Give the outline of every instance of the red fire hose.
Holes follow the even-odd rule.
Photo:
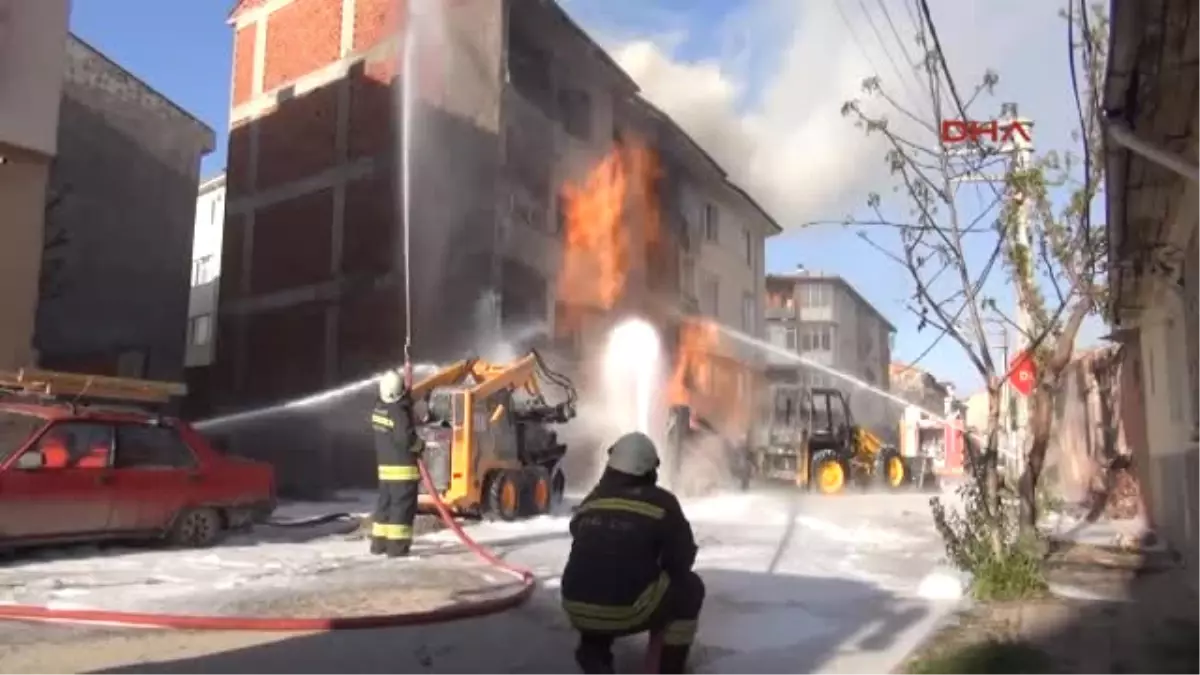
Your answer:
[[[340,617],[260,617],[183,615],[86,609],[55,609],[33,605],[0,605],[0,620],[82,623],[197,630],[308,632],[430,624],[484,616],[517,607],[528,599],[535,587],[535,577],[531,570],[504,561],[471,538],[455,520],[435,489],[423,462],[418,461],[422,481],[444,523],[472,553],[487,563],[519,577],[522,583],[519,590],[501,597],[418,612]]]

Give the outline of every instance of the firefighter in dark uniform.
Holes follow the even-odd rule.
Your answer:
[[[585,673],[614,673],[612,646],[616,638],[646,631],[661,633],[663,646],[659,662],[662,673],[683,673],[706,592],[700,577],[692,570],[697,550],[693,532],[675,496],[657,485],[658,454],[652,441],[643,433],[629,433],[609,448],[607,466],[597,485],[580,504],[569,526],[574,541],[561,581],[562,604],[571,623],[581,636],[575,659]]]
[[[378,469],[378,498],[371,529],[371,553],[398,557],[407,556],[410,550],[417,507],[420,478],[417,462],[424,445],[416,433],[410,396],[401,374],[393,370],[384,374],[379,381],[379,398],[371,416]]]

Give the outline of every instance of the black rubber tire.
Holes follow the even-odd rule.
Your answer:
[[[810,459],[809,484],[809,489],[817,491],[818,493],[831,495],[841,493],[851,481],[850,466],[832,449],[820,450]],[[827,492],[820,488],[818,478],[819,470],[824,466],[831,463],[837,463],[842,468],[842,481],[840,486],[835,490]]]
[[[894,447],[885,447],[880,452],[875,465],[876,484],[890,490],[901,490],[911,482],[911,467]],[[889,463],[898,462],[902,472],[898,483],[893,484],[888,472]]]
[[[183,509],[176,517],[168,535],[168,542],[173,546],[192,548],[202,548],[211,546],[219,540],[223,532],[223,520],[220,513],[216,509],[205,507]]]
[[[507,521],[514,521],[520,518],[522,509],[523,477],[521,471],[509,470],[500,470],[488,481],[488,488],[485,497],[485,518]],[[507,491],[511,489],[516,497],[510,498]]]
[[[527,516],[534,517],[549,513],[553,507],[553,490],[551,474],[544,466],[526,466],[523,470],[524,495],[522,500],[524,504],[523,514]],[[539,485],[545,490],[545,497],[544,502],[540,504],[537,498]]]

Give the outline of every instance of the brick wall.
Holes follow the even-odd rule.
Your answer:
[[[395,124],[398,40],[394,39],[404,7],[394,0],[296,0],[247,4],[235,17],[231,124],[218,350],[213,380],[213,403],[222,411],[293,398],[371,374],[401,359],[405,332]],[[413,168],[415,354],[423,361],[457,356],[474,341],[474,308],[489,286],[494,267],[499,70],[503,2],[486,2],[447,12],[447,31],[453,55],[455,96],[427,97],[419,106],[417,134],[422,142]],[[294,441],[277,422],[257,424],[232,443],[236,450],[278,462],[301,461],[303,453],[274,453],[268,446]],[[331,428],[328,415],[308,435],[317,446],[306,453],[324,453],[323,445],[358,446],[350,437],[366,428],[350,409],[354,428]],[[300,491],[328,482],[328,462],[307,460],[303,466],[281,466],[285,483]],[[371,479],[356,470],[333,481]]]

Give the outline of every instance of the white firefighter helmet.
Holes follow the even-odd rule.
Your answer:
[[[646,434],[639,432],[633,432],[624,435],[615,442],[608,452],[609,457],[607,463],[608,467],[622,473],[638,476],[646,475],[657,469],[660,463],[659,457],[654,443]]]
[[[379,379],[378,385],[379,389],[379,396],[382,401],[386,403],[392,403],[398,401],[402,397],[404,390],[404,379],[400,372],[396,370],[387,370]]]

